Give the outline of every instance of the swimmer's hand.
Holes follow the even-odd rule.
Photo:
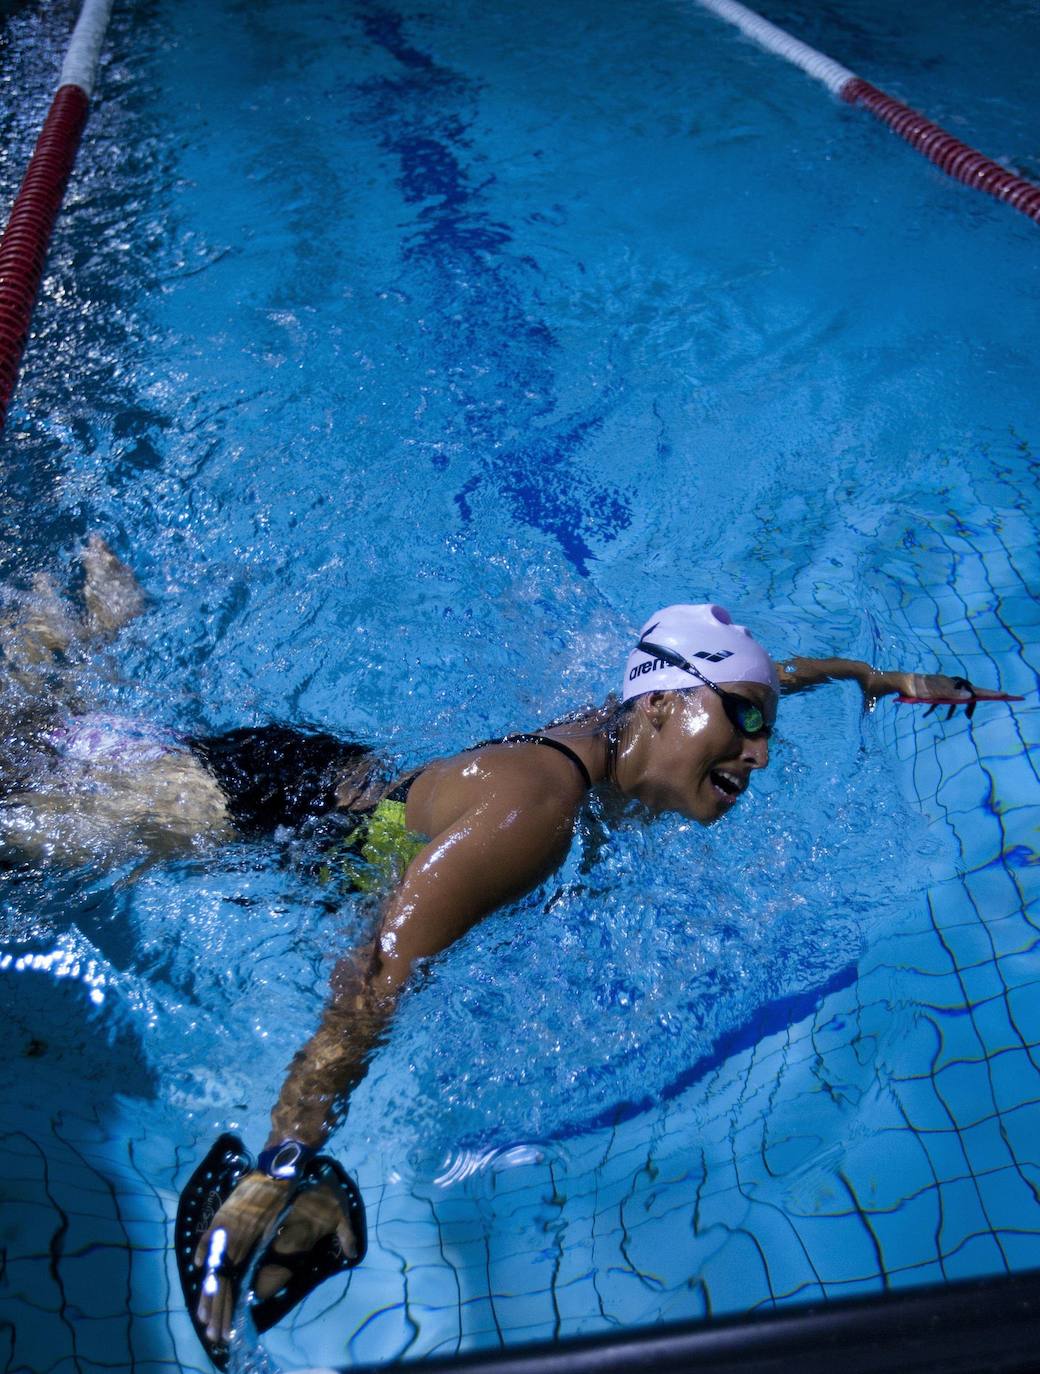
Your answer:
[[[969,718],[973,715],[977,702],[989,700],[996,701],[1021,698],[1010,698],[1004,693],[977,687],[964,678],[941,675],[894,672],[872,672],[862,688],[868,701],[884,694],[897,693],[901,702],[929,704],[927,714],[943,704],[948,707],[947,719],[953,715],[959,705],[963,705]]]
[[[254,1290],[258,1299],[268,1298],[286,1283],[290,1270],[278,1264],[278,1254],[293,1255],[309,1251],[326,1235],[336,1234],[345,1255],[354,1256],[358,1245],[334,1190],[321,1184],[299,1192],[281,1226],[277,1224],[291,1196],[291,1184],[255,1171],[243,1177],[216,1214],[211,1225],[199,1242],[194,1259],[195,1266],[206,1271],[197,1311],[209,1341],[226,1344],[230,1340],[239,1286],[256,1247],[269,1246],[255,1277]]]
[[[88,635],[106,640],[113,638],[117,632],[145,609],[145,597],[132,570],[117,557],[102,537],[94,532],[79,556],[84,572],[83,596],[86,612],[84,627]]]

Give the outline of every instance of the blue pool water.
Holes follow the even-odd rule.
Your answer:
[[[140,573],[150,608],[88,672],[94,698],[177,730],[209,730],[268,720],[320,725],[373,740],[401,767],[606,696],[645,614],[670,600],[720,600],[780,654],[826,652],[964,674],[1028,698],[947,723],[886,702],[865,717],[852,687],[785,702],[772,766],[726,824],[707,832],[669,818],[603,835],[594,813],[556,877],[435,962],[405,1002],[332,1147],[362,1181],[372,1246],[364,1267],[319,1291],[264,1343],[281,1368],[408,1357],[1030,1267],[1040,1262],[1037,896],[1037,581],[1036,226],[944,177],[884,131],[697,10],[678,3],[396,6],[152,1],[116,8],[97,100],[59,229],[4,445],[0,574],[14,602],[40,567],[74,587],[76,541],[99,528]],[[315,887],[302,847],[242,844],[147,869],[3,873],[5,1240],[3,1359],[10,1370],[208,1368],[182,1309],[167,1247],[177,1192],[215,1133],[231,1127],[258,1145],[284,1063],[314,1023],[331,963],[371,916]],[[1018,2],[981,34],[974,14],[862,1],[836,9],[770,2],[763,12],[992,155],[1038,177],[1037,4]],[[2,183],[8,204],[47,103],[73,7],[28,4],[4,10]]]

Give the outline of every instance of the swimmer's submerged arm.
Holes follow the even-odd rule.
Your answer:
[[[369,1055],[385,1027],[416,961],[435,955],[450,946],[484,916],[529,891],[554,870],[565,856],[571,838],[574,811],[553,798],[532,790],[531,796],[492,797],[468,812],[421,851],[387,901],[374,945],[339,963],[332,978],[332,991],[317,1031],[293,1059],[273,1114],[269,1145],[291,1137],[318,1147],[345,1113],[349,1095],[365,1075]]]
[[[775,664],[782,694],[790,694],[835,681],[852,680],[858,683],[866,695],[875,697],[899,690],[897,686],[889,683],[889,679],[897,675],[880,672],[864,662],[839,658],[811,658],[794,656]]]

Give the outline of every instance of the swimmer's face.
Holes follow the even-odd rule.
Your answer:
[[[618,770],[623,789],[655,811],[675,811],[706,826],[720,819],[737,804],[755,770],[766,767],[769,761],[769,746],[767,737],[746,738],[731,722],[718,695],[707,687],[688,692],[649,693],[637,701],[631,755],[623,762],[632,765],[627,775]],[[759,683],[719,683],[727,691],[745,697],[766,709],[775,702],[770,689]]]

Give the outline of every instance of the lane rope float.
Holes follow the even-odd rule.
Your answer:
[[[0,428],[4,421],[17,380],[19,365],[29,334],[30,323],[52,233],[87,118],[100,52],[114,0],[85,0],[61,69],[58,87],[32,154],[0,243]]]
[[[695,0],[701,7],[730,23],[763,48],[796,65],[845,102],[866,109],[947,174],[1008,204],[1040,225],[1040,187],[975,150],[915,110],[883,92],[843,66],[794,37],[735,0]]]

